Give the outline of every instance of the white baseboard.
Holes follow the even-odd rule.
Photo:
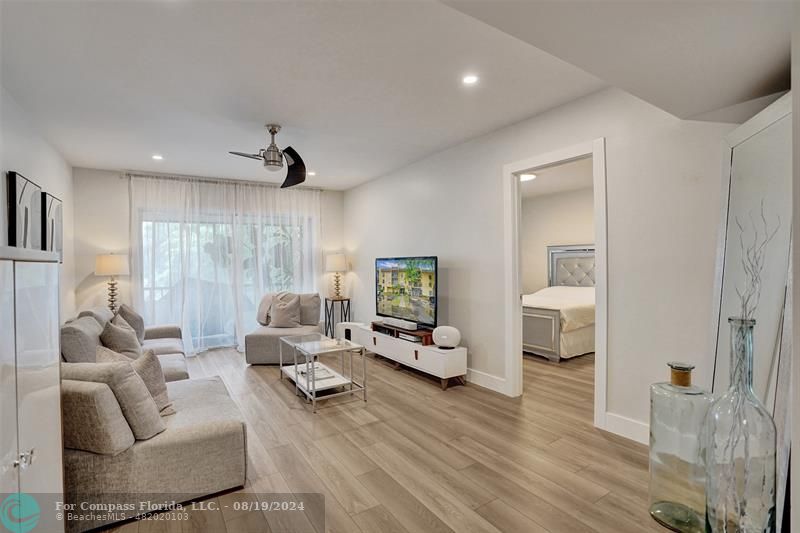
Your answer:
[[[488,373],[473,369],[468,368],[466,377],[467,381],[502,394],[507,394],[506,388],[507,386],[505,379]]]
[[[607,412],[605,415],[605,425],[604,430],[649,446],[649,425],[639,421],[635,420],[613,413]]]

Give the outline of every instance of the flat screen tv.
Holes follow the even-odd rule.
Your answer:
[[[414,322],[421,326],[435,328],[437,323],[437,277],[438,261],[436,256],[420,257],[376,258],[376,311],[378,316],[397,318]]]

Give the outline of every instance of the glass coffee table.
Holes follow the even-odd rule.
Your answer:
[[[279,354],[280,378],[286,377],[294,382],[296,395],[302,393],[312,404],[312,412],[316,413],[316,404],[320,392],[326,391],[324,395],[325,399],[343,395],[361,393],[363,401],[367,402],[366,382],[367,378],[365,348],[348,340],[340,339],[332,339],[318,333],[312,334],[281,337]],[[324,355],[339,355],[341,359],[341,373],[318,360]],[[356,380],[353,371],[353,354],[357,354],[361,357],[362,377],[360,382]],[[292,353],[292,364],[284,365],[284,347]]]

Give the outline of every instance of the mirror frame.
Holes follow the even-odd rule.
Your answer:
[[[722,188],[720,212],[720,223],[717,243],[714,288],[712,310],[712,333],[710,341],[710,352],[714,358],[711,380],[711,392],[720,393],[713,389],[716,381],[717,363],[719,355],[717,351],[720,329],[724,322],[721,316],[723,282],[728,229],[733,157],[734,149],[739,145],[785,117],[792,113],[792,93],[789,91],[769,106],[724,137],[723,149]],[[777,428],[776,493],[776,531],[781,531],[781,526],[788,478],[789,460],[791,445],[791,387],[790,382],[792,359],[792,302],[791,298],[792,282],[792,250],[790,241],[789,261],[778,357],[778,366],[774,396],[764,403],[772,414]],[[781,403],[777,401],[779,397],[784,399]]]

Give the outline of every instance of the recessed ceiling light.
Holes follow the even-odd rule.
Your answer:
[[[534,174],[520,174],[519,178],[521,182],[525,182],[534,180],[537,176]]]
[[[163,156],[158,154],[151,155],[153,160],[159,160],[157,161],[163,160]]]
[[[462,79],[462,83],[465,85],[474,85],[479,81],[479,77],[478,76],[473,74],[468,74],[470,75],[465,75]]]
[[[306,174],[308,174],[308,176],[316,176],[316,172],[314,171],[310,171]]]

